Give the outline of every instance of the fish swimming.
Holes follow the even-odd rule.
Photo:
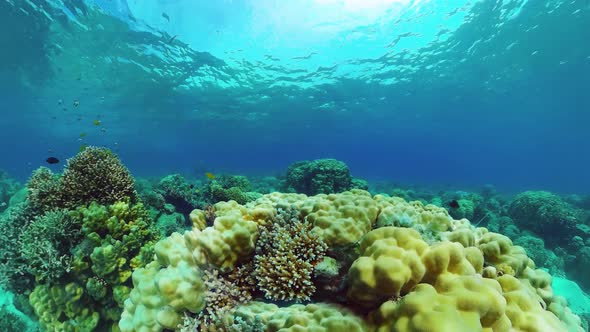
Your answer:
[[[457,200],[453,200],[449,202],[449,206],[454,209],[460,208],[460,206]]]
[[[46,162],[49,164],[56,164],[60,162],[60,160],[58,158],[54,157],[50,157],[46,159]]]
[[[215,179],[215,175],[213,173],[207,172],[206,171],[205,175],[208,179],[212,180]]]

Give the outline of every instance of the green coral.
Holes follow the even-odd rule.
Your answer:
[[[134,180],[129,172],[116,155],[106,148],[88,147],[74,157],[69,159],[61,177],[51,172],[48,168],[42,167],[34,172],[28,182],[28,199],[32,208],[39,212],[45,212],[57,208],[63,208],[74,209],[79,206],[95,201],[101,204],[110,204],[126,198],[135,201],[137,197],[134,187]]]
[[[28,332],[39,332],[39,325],[24,313],[20,311],[16,306],[14,294],[6,292],[2,289],[0,289],[0,331],[13,332],[11,331]]]
[[[170,214],[161,213],[156,220],[156,226],[162,238],[170,235],[175,232],[181,233],[188,227],[185,217],[179,213],[174,212]]]
[[[548,192],[542,191],[526,191],[516,196],[509,206],[508,213],[518,226],[536,233],[540,235],[545,234],[553,234],[549,240],[555,243],[562,244],[567,243],[577,232],[576,226],[580,219],[580,211],[575,208],[563,200],[558,196]]]
[[[72,282],[65,285],[50,286],[46,285],[38,285],[30,295],[30,302],[33,307],[41,325],[45,331],[51,331],[78,332],[92,331],[98,326],[100,318],[99,312],[87,304],[87,299],[84,295],[84,288],[76,283]]]
[[[153,227],[142,204],[132,204],[128,201],[121,201],[108,206],[101,205],[95,202],[86,207],[82,207],[70,212],[69,216],[79,221],[78,229],[83,237],[71,250],[72,256],[69,273],[61,278],[64,282],[38,285],[30,296],[30,301],[40,319],[40,323],[46,330],[83,331],[90,331],[95,328],[101,330],[117,330],[116,324],[122,311],[124,301],[129,295],[131,288],[131,277],[133,269],[143,266],[153,257],[153,245],[158,237],[157,232]],[[86,310],[77,310],[78,306]]]
[[[243,176],[235,176],[225,175],[210,181],[209,182],[205,190],[205,196],[210,203],[214,203],[222,201],[228,201],[233,200],[241,204],[245,204],[248,202],[253,201],[261,196],[260,194],[251,191],[252,189],[251,185],[247,177]]]
[[[41,167],[34,171],[27,184],[28,192],[28,200],[31,208],[39,212],[48,211],[61,206],[61,197],[60,178],[49,169],[45,167]]]
[[[22,232],[29,224],[34,217],[32,210],[25,202],[16,206],[11,206],[0,215],[0,250],[0,287],[12,291],[17,294],[22,293],[31,288],[34,281],[34,277],[27,273],[27,265],[20,249],[20,245],[14,245],[19,243],[18,240]]]
[[[200,207],[204,204],[201,197],[195,188],[195,186],[190,183],[180,174],[173,174],[164,177],[160,180],[156,188],[157,192],[164,196],[166,201],[173,204],[180,211],[184,214],[189,214],[192,209]]]
[[[290,165],[287,171],[287,190],[309,195],[337,193],[352,189],[353,183],[348,166],[344,163],[335,159],[320,159],[312,161],[301,161]],[[358,180],[354,184],[361,185]]]
[[[26,264],[26,271],[34,276],[38,282],[43,282],[52,283],[56,282],[69,271],[71,262],[71,255],[70,251],[74,244],[79,242],[81,235],[79,221],[71,216],[67,210],[53,210],[35,218],[22,232],[19,237],[18,246],[21,254]]]
[[[72,208],[95,201],[101,204],[111,204],[120,200],[129,199],[136,202],[137,196],[134,187],[134,180],[128,170],[121,162],[118,157],[109,150],[105,148],[95,147],[88,147],[68,161],[61,180],[61,187],[62,203],[63,207]]]
[[[16,181],[8,176],[6,172],[0,170],[0,213],[8,208],[11,197],[15,194],[20,190],[22,186]]]

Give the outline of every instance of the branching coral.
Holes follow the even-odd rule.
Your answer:
[[[22,186],[17,182],[9,177],[4,171],[0,170],[0,212],[4,211],[8,207],[8,203],[9,203],[12,196],[20,190]]]
[[[34,171],[27,184],[28,192],[28,200],[31,208],[38,212],[42,212],[51,210],[60,206],[61,199],[60,182],[59,177],[51,172],[51,170],[45,167],[41,167]]]
[[[117,201],[127,199],[136,200],[136,193],[134,189],[134,180],[128,170],[121,162],[116,155],[106,148],[92,147],[88,147],[71,159],[69,159],[61,180],[61,206],[68,208],[72,208],[95,201],[101,204],[111,204]]]
[[[343,162],[333,159],[319,159],[312,161],[302,161],[294,163],[289,166],[287,173],[287,185],[289,190],[310,195],[336,193],[352,189],[352,178],[348,166]]]
[[[257,243],[256,254],[254,259],[255,269],[254,273],[258,282],[258,286],[265,294],[266,298],[274,300],[288,300],[305,301],[310,299],[316,289],[312,280],[314,265],[323,259],[327,246],[319,236],[312,231],[313,226],[310,222],[300,220],[296,209],[291,210],[280,210],[274,222],[263,228]]]
[[[30,223],[33,218],[32,210],[24,202],[18,205],[10,207],[0,215],[0,226],[1,230],[0,235],[0,287],[18,293],[22,293],[27,289],[31,288],[33,281],[33,277],[27,273],[27,269],[25,261],[22,257],[20,247],[16,244],[21,233]]]
[[[79,221],[69,215],[66,210],[52,210],[34,219],[23,231],[20,235],[18,241],[18,247],[23,258],[26,263],[26,268],[27,272],[35,276],[36,280],[40,282],[54,283],[70,270],[71,258],[72,260],[70,251],[73,246],[80,241],[81,235]]]

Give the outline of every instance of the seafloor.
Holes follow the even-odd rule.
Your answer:
[[[59,175],[44,167],[35,170],[24,187],[6,174],[0,174],[0,268],[0,281],[5,294],[1,300],[0,331],[383,331],[588,331],[590,300],[584,292],[590,290],[590,196],[560,196],[546,191],[527,191],[516,194],[502,194],[491,186],[463,192],[453,188],[412,188],[391,183],[371,183],[352,176],[346,164],[333,159],[295,162],[279,177],[252,177],[206,173],[193,178],[177,174],[151,179],[134,179],[115,154],[104,148],[88,147],[69,160]]]

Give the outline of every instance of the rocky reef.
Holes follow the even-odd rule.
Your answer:
[[[292,164],[284,178],[264,178],[258,183],[243,176],[223,175],[197,181],[175,174],[154,181],[136,181],[115,154],[105,149],[90,147],[69,160],[62,174],[55,174],[43,167],[34,172],[24,189],[10,179],[8,206],[0,215],[1,227],[0,286],[16,295],[0,309],[0,326],[33,332],[32,317],[43,331],[372,331],[584,331],[583,320],[571,311],[566,300],[553,292],[551,273],[563,273],[582,278],[587,267],[583,250],[587,244],[584,210],[576,205],[584,200],[566,200],[546,192],[526,192],[509,199],[488,188],[478,193],[448,191],[435,193],[396,189],[385,190],[393,195],[370,193],[365,182],[352,178],[346,164],[330,159]],[[256,193],[253,188],[286,188],[284,192]],[[537,237],[553,231],[555,237],[545,242]],[[580,249],[578,255],[554,255],[554,251],[571,254],[574,247]]]

